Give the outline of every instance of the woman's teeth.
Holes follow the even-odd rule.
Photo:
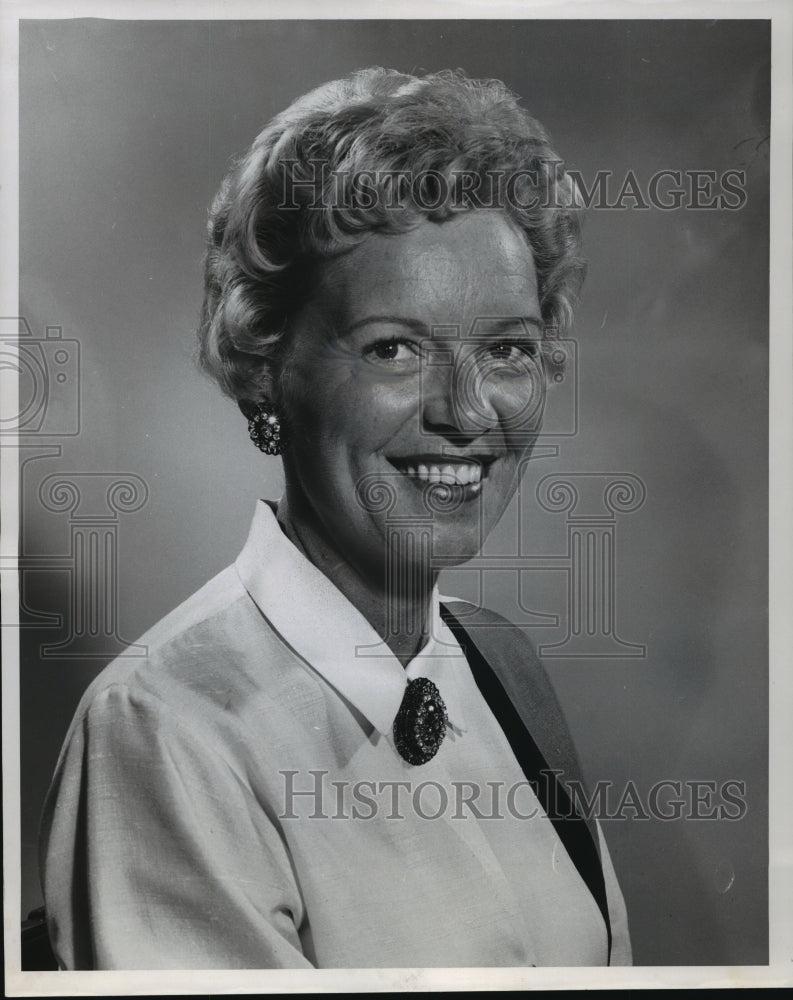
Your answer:
[[[418,464],[404,466],[403,471],[407,475],[428,483],[463,486],[477,484],[481,481],[482,469],[479,464],[437,465]]]

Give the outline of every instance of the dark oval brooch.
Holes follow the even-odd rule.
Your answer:
[[[410,764],[419,765],[426,763],[436,755],[445,736],[447,723],[447,712],[445,704],[435,684],[427,678],[417,678],[408,682],[403,699],[395,719],[393,729],[396,748],[401,756]]]

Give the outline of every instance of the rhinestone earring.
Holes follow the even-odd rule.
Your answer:
[[[270,455],[280,455],[282,450],[282,436],[280,420],[271,405],[267,403],[263,403],[254,406],[248,407],[243,411],[248,418],[248,429],[252,441],[263,453]]]

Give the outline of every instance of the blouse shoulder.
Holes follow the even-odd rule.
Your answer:
[[[139,706],[140,713],[169,714],[176,726],[180,718],[190,718],[194,724],[204,720],[213,731],[220,722],[225,726],[240,715],[243,707],[257,695],[266,696],[279,688],[273,678],[281,674],[289,652],[255,606],[234,569],[230,565],[145,632],[130,649],[109,663],[96,677],[83,694],[70,729],[70,736],[75,728],[121,711],[121,702],[132,700]]]

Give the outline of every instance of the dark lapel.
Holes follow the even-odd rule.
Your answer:
[[[453,602],[441,607],[442,616],[464,651],[479,689],[502,728],[520,765],[583,880],[587,884],[603,915],[608,935],[609,961],[611,950],[611,929],[596,825],[593,817],[582,817],[573,805],[566,785],[570,782],[585,790],[578,759],[564,716],[548,677],[526,635],[497,614],[459,602]]]

